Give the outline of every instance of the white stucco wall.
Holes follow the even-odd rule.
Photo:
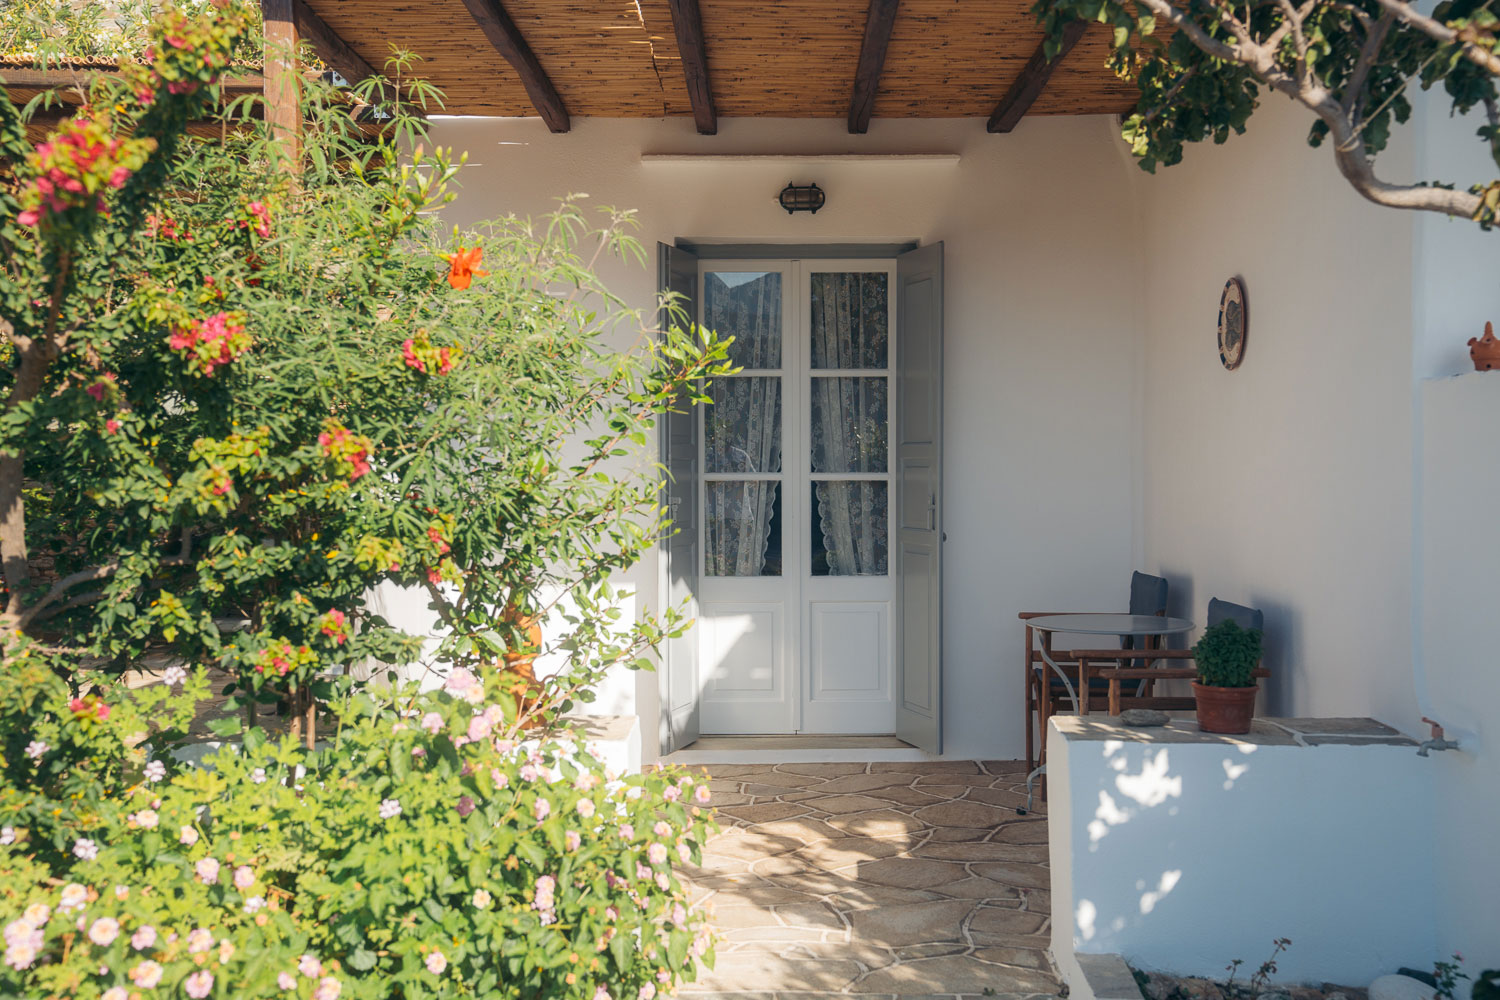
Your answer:
[[[794,243],[944,241],[946,266],[945,421],[945,754],[958,757],[1015,758],[1023,747],[1019,609],[1123,605],[1138,513],[1140,322],[1135,210],[1123,196],[1129,181],[1107,118],[1031,119],[1010,136],[988,135],[982,120],[876,121],[867,137],[849,136],[842,121],[723,120],[718,137],[698,137],[689,121],[576,120],[569,134],[551,135],[537,120],[439,119],[432,140],[471,153],[460,196],[447,214],[462,224],[506,213],[540,215],[565,193],[586,192],[593,204],[638,209],[641,240]],[[876,161],[642,162],[641,153],[875,153],[891,151],[957,153],[958,163]],[[640,711],[645,733],[656,732],[655,676],[630,675],[596,704],[597,711]],[[610,286],[639,307],[652,303],[655,271],[611,263],[602,270]],[[782,185],[816,181],[829,195],[818,214],[789,216],[773,201]],[[655,595],[657,566],[649,559],[633,576],[640,595]]]
[[[1128,739],[1078,738],[1078,719],[1064,718],[1072,733],[1049,732],[1049,822],[1053,909],[1052,949],[1061,971],[1076,982],[1076,954],[1122,954],[1134,967],[1221,979],[1230,960],[1244,959],[1238,979],[1248,980],[1280,936],[1291,939],[1273,983],[1326,982],[1362,986],[1406,963],[1420,968],[1443,953],[1433,927],[1442,899],[1433,890],[1431,766],[1408,746],[1272,745],[1251,741],[1153,742],[1153,731],[1130,733]]]
[[[1271,96],[1243,138],[1189,148],[1183,162],[1140,184],[1146,202],[1145,561],[1172,581],[1172,612],[1202,623],[1211,596],[1265,610],[1269,665],[1275,673],[1261,708],[1270,714],[1371,715],[1411,731],[1417,719],[1411,680],[1411,399],[1412,217],[1365,203],[1338,174],[1329,151],[1304,145],[1310,116]],[[1250,311],[1245,358],[1237,371],[1224,371],[1216,350],[1216,319],[1221,288],[1236,273],[1244,278]],[[1397,177],[1410,176],[1411,151],[1399,145],[1382,155],[1379,168]]]

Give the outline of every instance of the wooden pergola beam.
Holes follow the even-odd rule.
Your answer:
[[[376,74],[376,70],[365,60],[314,11],[302,0],[293,0],[293,11],[295,28],[300,37],[311,42],[319,58],[352,85]]]
[[[295,173],[300,167],[302,118],[300,106],[301,83],[296,66],[299,39],[294,10],[295,0],[261,0],[264,35],[263,67],[265,116],[273,137],[280,143]]]
[[[1010,133],[1041,94],[1056,67],[1081,38],[1087,26],[1084,21],[1072,21],[1064,29],[1061,47],[1054,58],[1048,60],[1044,43],[1037,48],[1005,96],[996,107],[989,118],[987,128],[990,133]]]
[[[873,107],[897,11],[899,0],[870,0],[861,52],[856,72],[848,117],[848,129],[851,134],[863,134],[867,132],[873,112]]]
[[[697,130],[701,134],[712,135],[717,133],[717,119],[706,55],[706,44],[698,0],[669,0],[672,21]]]
[[[518,28],[498,0],[462,0],[471,15],[491,44],[516,71],[535,109],[553,133],[564,133],[570,131],[570,119],[561,97]]]

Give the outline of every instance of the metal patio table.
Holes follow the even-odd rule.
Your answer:
[[[1044,662],[1062,680],[1075,713],[1082,714],[1082,703],[1070,677],[1054,658],[1050,640],[1050,634],[1061,633],[1142,638],[1158,637],[1189,632],[1195,625],[1188,619],[1118,613],[1079,613],[1050,615],[1028,619],[1025,624],[1043,634],[1039,651]],[[1029,812],[1032,804],[1033,784],[1036,777],[1046,772],[1046,764],[1041,764],[1027,776],[1027,802],[1025,807],[1016,811],[1022,814]],[[1129,650],[1121,649],[1121,660],[1129,659]]]

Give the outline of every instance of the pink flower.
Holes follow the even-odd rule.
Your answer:
[[[118,986],[114,986],[106,990],[100,995],[100,1000],[128,1000],[128,994],[124,987]],[[101,970],[101,975],[103,974],[103,970]]]
[[[603,984],[599,984],[593,996],[593,1000],[612,1000],[611,995]]]
[[[157,933],[153,926],[145,925],[135,930],[130,939],[130,943],[135,950],[142,951],[152,946],[157,941]]]
[[[248,866],[241,866],[235,869],[233,880],[235,887],[242,890],[248,888],[254,884],[255,880],[255,876],[252,869]]]
[[[682,794],[680,789],[676,786],[668,786],[663,793],[663,798],[670,802],[675,802],[679,800]]]
[[[581,845],[581,836],[577,831],[571,830],[565,831],[565,846],[568,851],[576,851]]]
[[[522,765],[519,771],[519,775],[521,779],[529,782],[537,779],[539,775],[538,769],[529,762]]]
[[[696,802],[702,805],[708,804],[711,799],[711,793],[709,789],[706,785],[698,785],[694,792],[694,798]]]
[[[120,421],[114,418],[106,419],[105,425],[106,433],[112,435],[116,434],[122,425]]]
[[[213,985],[214,979],[212,973],[205,969],[192,974],[184,982],[184,987],[189,997],[195,1000],[202,1000],[207,997]]]
[[[159,984],[164,973],[163,967],[155,961],[147,960],[138,964],[128,972],[128,977],[138,986],[144,989],[153,989]]]
[[[308,978],[318,978],[322,976],[323,972],[323,967],[320,961],[310,954],[305,954],[300,958],[297,969],[304,976]]]
[[[101,917],[93,922],[88,932],[89,939],[95,944],[101,947],[107,947],[119,936],[120,928],[118,921],[110,917]]]
[[[666,846],[658,842],[655,842],[648,846],[647,853],[648,858],[652,864],[659,865],[665,863],[668,856],[668,852]]]
[[[440,951],[435,950],[427,955],[424,963],[428,971],[435,976],[440,975],[446,970],[448,963],[444,954]]]
[[[489,736],[492,728],[491,722],[485,715],[481,714],[473,717],[470,721],[467,732],[469,739],[475,742],[485,739]]]
[[[38,225],[40,220],[40,214],[38,209],[28,209],[18,213],[17,220],[20,225],[28,227],[34,227]]]
[[[657,821],[653,827],[653,832],[656,836],[665,838],[672,834],[672,827],[664,821]]]
[[[191,826],[185,825],[180,828],[179,842],[184,845],[191,846],[197,842],[199,836],[195,828]]]
[[[590,799],[580,799],[576,807],[578,814],[585,819],[594,817],[596,809],[594,802]]]
[[[422,718],[420,723],[422,728],[431,735],[435,735],[443,729],[444,723],[442,716],[435,712],[428,712]]]
[[[652,1000],[656,995],[657,990],[654,984],[649,982],[640,987],[638,994],[639,1000]]]
[[[686,864],[691,862],[691,850],[686,842],[679,842],[677,845],[677,852],[682,863]]]
[[[534,808],[534,815],[537,822],[539,823],[545,820],[551,813],[551,806],[549,801],[543,798],[539,798],[536,802]]]
[[[472,672],[465,668],[457,668],[450,673],[444,684],[444,690],[450,694],[461,695],[477,685],[479,681]]]
[[[206,885],[214,885],[217,881],[220,867],[220,863],[212,857],[205,857],[194,864],[195,872],[202,883]]]
[[[507,774],[497,768],[491,769],[491,775],[494,785],[497,790],[506,788],[509,784],[509,779]]]
[[[623,840],[633,840],[635,836],[635,832],[632,824],[628,823],[623,823],[618,826],[618,831]]]
[[[312,995],[312,1000],[337,1000],[341,992],[341,984],[339,980],[329,975],[321,978]]]
[[[191,955],[208,951],[214,944],[213,932],[209,929],[200,927],[192,930],[188,936],[188,950]]]
[[[296,986],[296,978],[290,973],[284,971],[278,974],[277,981],[279,987],[283,990],[293,990]]]

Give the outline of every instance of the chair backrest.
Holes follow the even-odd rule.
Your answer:
[[[1264,631],[1264,616],[1261,610],[1213,598],[1209,601],[1207,625],[1211,627],[1225,620],[1233,620],[1242,628]]]
[[[1128,613],[1133,615],[1164,616],[1167,610],[1168,584],[1166,579],[1137,571],[1132,574],[1130,589]],[[1129,649],[1146,648],[1147,644],[1145,640],[1134,637],[1122,637],[1122,648]],[[1143,661],[1132,661],[1130,666],[1136,667],[1146,666]]]
[[[1168,583],[1166,579],[1137,571],[1132,574],[1131,580],[1128,612],[1133,615],[1165,615],[1167,609],[1168,591]]]

